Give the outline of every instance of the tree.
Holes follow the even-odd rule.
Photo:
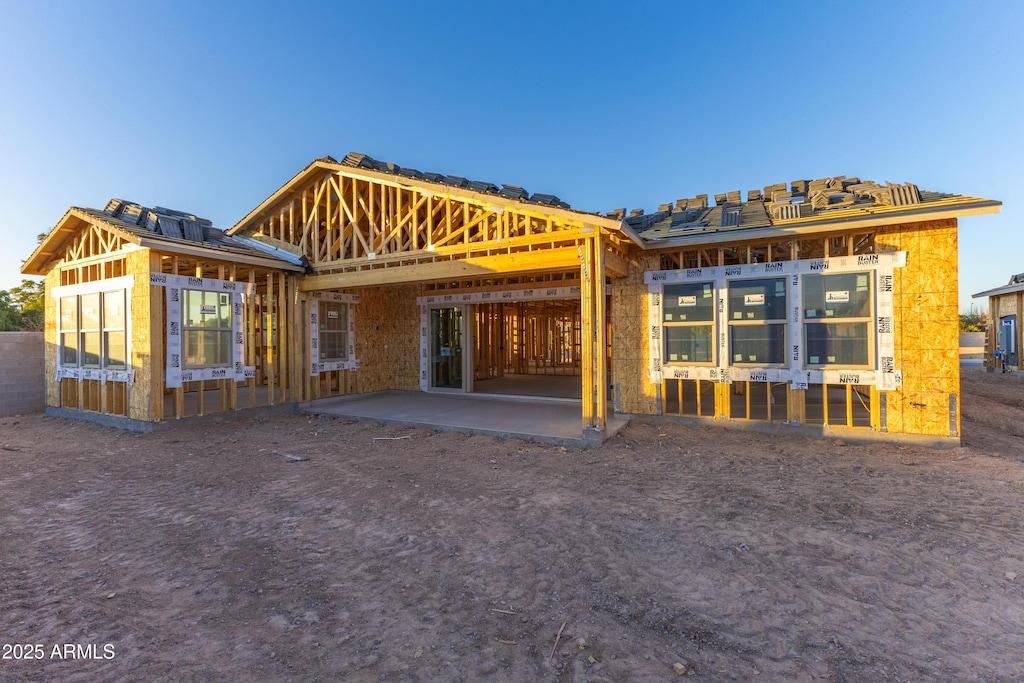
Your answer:
[[[14,287],[10,290],[0,290],[0,330],[9,331],[13,330],[34,331],[42,329],[45,309],[44,282],[23,279],[21,285]]]
[[[987,311],[974,312],[973,310],[968,313],[960,313],[959,318],[960,322],[959,327],[961,332],[979,332],[987,330],[989,323],[989,319]]]
[[[10,293],[5,290],[0,290],[0,331],[13,331],[21,329],[21,314],[17,307],[12,302]]]

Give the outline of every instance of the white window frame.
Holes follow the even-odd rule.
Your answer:
[[[687,283],[674,283],[667,285],[663,289],[663,302],[667,301],[670,296],[681,296],[677,294],[665,294],[665,288],[682,285],[692,285],[695,290],[700,289],[700,293],[696,295],[681,295],[684,296],[705,296],[704,292],[710,287],[710,296],[711,320],[668,320],[664,311],[667,306],[663,306],[662,322],[663,352],[668,359],[664,363],[669,366],[683,366],[714,367],[719,359],[716,350],[716,334],[718,321],[716,311],[716,298],[718,291],[715,281],[696,281]],[[708,338],[708,360],[704,361],[686,359],[670,359],[668,352],[668,330],[681,328],[710,328],[710,334]],[[683,308],[682,303],[674,308]]]
[[[802,315],[801,330],[803,337],[803,345],[806,352],[804,356],[804,367],[810,369],[841,369],[864,370],[876,367],[877,360],[875,335],[873,331],[873,322],[875,318],[875,273],[868,271],[850,271],[839,273],[823,273],[802,275],[800,285],[802,294],[810,278],[830,278],[838,276],[865,276],[868,290],[867,315],[842,317],[823,315],[809,315],[809,311],[814,309],[806,309],[806,300],[801,308]],[[817,361],[810,354],[808,326],[827,325],[829,324],[850,324],[863,325],[866,330],[866,362],[862,364],[846,364],[835,361],[821,360],[819,355]]]
[[[239,382],[255,376],[255,367],[245,365],[245,330],[244,326],[245,306],[244,296],[254,294],[256,286],[252,283],[159,273],[150,273],[150,285],[165,288],[166,321],[165,342],[166,351],[165,388],[180,388],[184,382],[204,380],[230,379]],[[185,289],[230,293],[232,329],[231,352],[232,363],[226,366],[183,368],[183,331],[184,313],[182,309]]]
[[[350,332],[348,328],[348,321],[350,304],[341,302],[320,300],[319,316],[319,362],[346,362],[349,356],[348,339]],[[340,354],[327,356],[325,350],[328,346],[325,342],[325,338],[333,338],[340,337],[340,342],[330,345],[336,349],[340,349]],[[340,323],[341,327],[337,329],[330,329],[327,321],[331,320],[330,314],[335,311],[339,314],[339,318],[343,318]]]
[[[133,276],[118,277],[52,288],[47,294],[56,300],[58,309],[56,334],[57,358],[56,379],[70,378],[77,379],[97,379],[102,382],[115,381],[131,383],[133,379],[131,339],[131,308]],[[82,325],[82,297],[97,296],[97,326],[84,329]],[[109,346],[107,335],[110,331],[123,334],[124,363],[109,363]],[[84,364],[84,337],[86,333],[98,335],[98,363]],[[108,326],[106,311],[108,298],[116,297],[123,310],[121,327]],[[73,333],[77,345],[75,363],[65,361],[66,351],[65,337]],[[73,329],[65,325],[65,306],[73,301],[75,325]]]
[[[658,384],[667,379],[697,379],[728,383],[735,381],[788,382],[795,389],[805,389],[810,384],[849,384],[872,385],[881,391],[895,390],[902,385],[902,370],[895,365],[895,340],[894,269],[906,266],[906,251],[812,259],[645,272],[648,295],[649,382]],[[858,273],[868,275],[871,298],[870,315],[856,317],[857,322],[868,324],[869,356],[867,365],[810,364],[807,357],[802,292],[804,278],[811,275]],[[787,298],[786,340],[787,352],[784,364],[756,363],[734,363],[731,351],[731,325],[727,310],[730,282],[784,278]],[[714,366],[667,362],[664,358],[664,293],[666,285],[684,282],[707,282],[714,281],[717,300],[717,354]]]
[[[355,352],[355,326],[356,310],[360,295],[321,291],[311,292],[307,306],[307,314],[309,326],[309,341],[310,375],[315,377],[324,372],[359,369],[360,365]],[[321,359],[321,322],[320,317],[324,310],[323,303],[335,303],[346,307],[346,326],[345,359]]]
[[[181,289],[182,302],[181,311],[182,350],[181,356],[183,369],[190,370],[212,368],[232,368],[236,360],[232,351],[234,344],[233,336],[234,328],[232,317],[233,296],[229,293],[220,291],[203,289],[195,289],[186,287]],[[217,337],[216,345],[221,344],[220,337],[226,336],[228,349],[227,359],[221,362],[205,363],[189,363],[186,350],[189,333],[197,332],[202,336],[208,333],[213,333]],[[188,304],[190,297],[197,294],[206,295],[214,294],[217,300],[214,305],[219,309],[223,306],[227,307],[227,316],[228,324],[214,327],[207,327],[189,320]],[[220,303],[223,297],[227,297],[227,303]],[[207,342],[201,342],[200,346],[205,346]],[[201,308],[206,304],[200,304]]]
[[[772,362],[763,360],[736,359],[734,351],[734,331],[738,328],[766,328],[781,327],[783,332],[783,343],[784,347],[788,345],[789,336],[788,319],[788,298],[786,278],[775,275],[738,279],[727,280],[727,293],[724,297],[726,305],[726,323],[728,338],[727,364],[734,367],[777,368],[787,367],[785,348],[781,360]],[[782,316],[774,318],[761,318],[757,319],[735,315],[745,311],[735,310],[732,304],[732,292],[734,287],[740,283],[757,282],[781,282],[783,286],[783,294],[784,298]],[[768,306],[768,302],[764,300],[760,305]]]

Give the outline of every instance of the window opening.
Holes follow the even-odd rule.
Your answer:
[[[61,364],[65,366],[78,367],[78,296],[68,296],[60,298],[60,322]]]
[[[125,303],[124,290],[103,293],[103,317],[102,321],[103,339],[103,368],[125,368],[127,364],[126,350]]]
[[[348,359],[348,303],[323,301],[320,304],[320,316],[319,345],[321,362],[344,361]]]
[[[731,281],[728,288],[729,334],[730,365],[754,364],[759,365],[783,365],[786,361],[786,282],[784,278],[769,278],[765,279]]]
[[[873,307],[871,274],[866,272],[855,272],[830,275],[807,275],[802,278],[803,295],[805,344],[807,351],[806,364],[810,367],[829,367],[867,368],[873,365],[872,354],[871,316]]]
[[[123,369],[127,367],[126,311],[125,290],[113,290],[60,297],[59,306],[59,321],[60,363],[61,367],[96,369]]]
[[[232,365],[232,328],[230,294],[212,291],[193,290],[185,289],[183,312],[184,351],[185,367],[227,367]]]
[[[664,285],[663,321],[664,337],[664,358],[666,363],[709,364],[714,363],[714,337],[715,291],[713,283],[685,283]]]
[[[99,368],[101,360],[100,349],[100,321],[101,317],[100,308],[100,292],[80,295],[80,365],[87,368]]]

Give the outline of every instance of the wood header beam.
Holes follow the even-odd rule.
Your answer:
[[[299,283],[300,291],[309,291],[426,281],[467,278],[514,273],[527,273],[578,268],[580,263],[577,247],[561,247],[561,248],[430,262],[323,275],[308,276]]]

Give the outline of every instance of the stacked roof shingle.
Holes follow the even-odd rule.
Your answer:
[[[351,167],[367,169],[471,190],[482,193],[498,195],[511,199],[567,209],[572,207],[554,195],[537,193],[531,194],[523,188],[515,185],[503,184],[500,188],[491,182],[470,180],[462,177],[428,172],[424,172],[390,163],[376,160],[365,154],[350,152],[340,163]],[[324,157],[323,161],[338,163],[330,157]]]

